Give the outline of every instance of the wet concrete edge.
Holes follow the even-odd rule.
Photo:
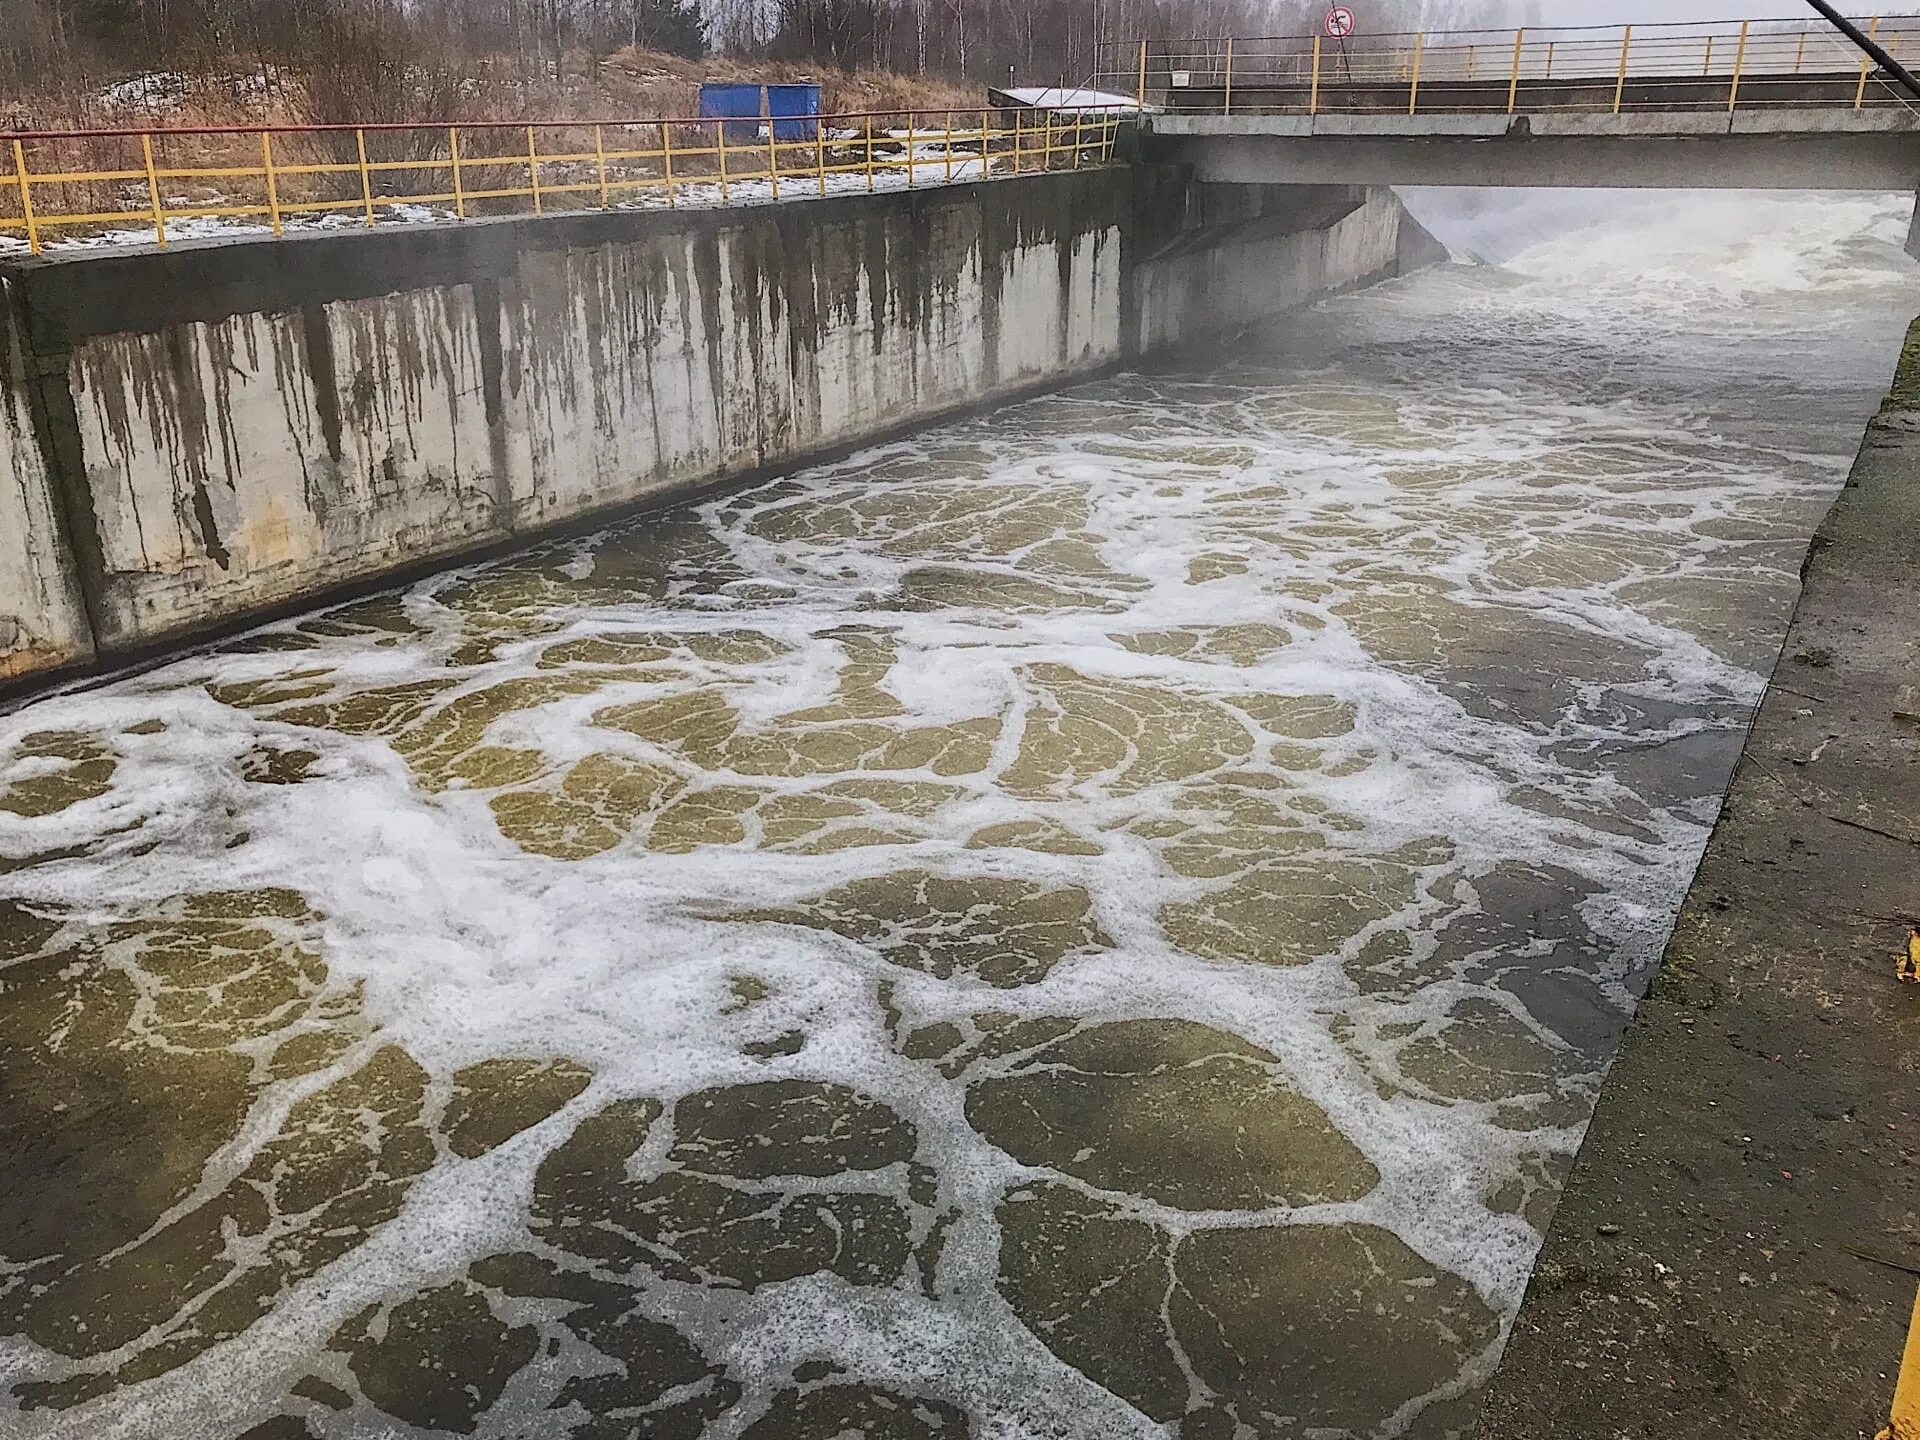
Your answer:
[[[1702,864],[1657,974],[1611,1073],[1482,1411],[1478,1440],[1615,1440],[1659,1436],[1872,1437],[1885,1424],[1920,1269],[1915,1143],[1920,1140],[1920,987],[1896,978],[1920,905],[1920,538],[1920,321],[1914,324],[1886,407],[1870,425],[1850,478],[1814,538],[1803,571],[1803,593]]]

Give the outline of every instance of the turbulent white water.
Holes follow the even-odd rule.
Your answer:
[[[19,1193],[0,1205],[0,1364],[21,1435],[235,1435],[278,1414],[276,1436],[368,1436],[455,1418],[485,1435],[627,1434],[639,1406],[668,1433],[1146,1435],[1184,1417],[1187,1433],[1451,1433],[1492,1361],[1631,999],[1673,920],[1791,607],[1804,544],[1843,474],[1920,293],[1896,199],[1648,195],[1481,201],[1430,191],[1412,203],[1470,263],[1446,266],[1272,323],[1217,361],[1085,386],[675,514],[434,580],[0,721],[0,946],[0,1077],[27,1098],[0,1121]],[[139,1191],[73,1242],[36,1212],[91,1182]],[[580,1319],[619,1311],[662,1329],[644,1355]],[[482,1144],[459,1138],[469,1098],[525,1117]],[[643,1097],[655,1108],[591,1165],[587,1150]],[[157,1132],[161,1161],[115,1145],[130,1126]],[[748,1193],[772,1230],[726,1209]],[[537,1256],[537,1283],[499,1258]]]

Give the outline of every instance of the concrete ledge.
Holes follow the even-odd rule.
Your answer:
[[[1163,137],[1246,137],[1349,136],[1427,138],[1498,137],[1517,132],[1541,136],[1581,136],[1639,139],[1737,134],[1779,136],[1920,135],[1920,113],[1901,109],[1834,108],[1726,110],[1722,105],[1692,110],[1622,113],[1519,110],[1514,116],[1505,113],[1251,114],[1161,114],[1148,118],[1150,134]]]
[[[1675,112],[1663,114],[1565,114],[1543,113],[1528,117],[1528,128],[1534,137],[1601,137],[1643,140],[1723,136],[1730,132],[1731,117],[1723,108],[1693,112]]]
[[[1491,138],[1507,135],[1514,119],[1506,115],[1358,115],[1325,114],[1314,118],[1313,133],[1318,136],[1458,138]]]
[[[1478,1440],[1610,1440],[1717,1435],[1813,1440],[1872,1436],[1885,1425],[1920,1266],[1914,1174],[1920,1147],[1920,987],[1895,979],[1914,922],[1920,845],[1920,537],[1913,506],[1920,475],[1920,324],[1915,325],[1886,411],[1871,425],[1851,477],[1816,536],[1804,569],[1805,589],[1712,839],[1659,971],[1612,1070],[1482,1412]]]
[[[1315,118],[1304,114],[1286,115],[1158,115],[1148,117],[1147,126],[1152,133],[1173,136],[1257,135],[1299,137],[1314,134]]]
[[[1286,135],[1254,129],[1183,134],[1159,122],[1144,143],[1149,157],[1192,167],[1204,181],[1246,184],[1519,186],[1589,188],[1824,189],[1886,192],[1920,188],[1920,136],[1882,131],[1856,133],[1728,134],[1726,115],[1675,116],[1666,132],[1645,128],[1622,129],[1614,117],[1560,116],[1534,124],[1526,115],[1496,136],[1450,133]]]
[[[1738,110],[1732,116],[1730,130],[1734,134],[1803,135],[1826,134],[1920,134],[1920,113],[1902,108],[1862,109],[1814,109],[1802,111],[1763,110]]]

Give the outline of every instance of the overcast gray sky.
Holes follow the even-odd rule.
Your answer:
[[[1804,18],[1817,21],[1818,17],[1803,0],[1540,0],[1541,22],[1547,25],[1568,25],[1618,23],[1667,23],[1733,19]],[[1911,4],[1887,0],[1885,14],[1914,8]],[[1857,2],[1839,6],[1849,14],[1865,13]]]

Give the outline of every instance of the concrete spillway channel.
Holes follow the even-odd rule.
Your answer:
[[[1893,522],[1906,401],[1883,417],[1816,550],[1794,632],[1711,850],[1707,841],[1799,590],[1799,567],[1883,384],[1894,310],[1920,304],[1898,209],[1879,199],[1596,215],[1496,265],[1453,263],[1388,191],[1222,187],[1145,165],[730,211],[559,216],[5,264],[0,518],[0,1302],[0,1434],[325,1440],[380,1436],[1436,1436],[1489,1427],[1605,1434],[1649,1355],[1732,1419],[1751,1401],[1810,1418],[1785,1349],[1818,1273],[1856,1323],[1823,1362],[1863,1418],[1884,1404],[1899,1271],[1827,1274],[1875,1193],[1885,1234],[1855,1247],[1897,1263],[1901,1098],[1840,1056],[1898,1071],[1902,994],[1839,960],[1899,929],[1897,775],[1901,655],[1852,618],[1905,553]],[[1850,1139],[1845,1157],[1796,1119],[1806,1079]],[[1622,268],[1624,238],[1665,222],[1671,265]],[[1604,1098],[1601,1085],[1679,914],[1669,960]],[[1776,858],[1825,898],[1796,910],[1758,862]]]

